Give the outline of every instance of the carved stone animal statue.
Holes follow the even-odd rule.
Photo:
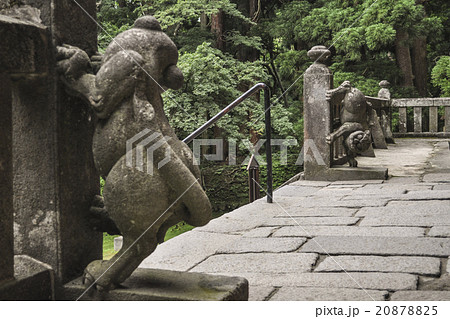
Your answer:
[[[327,91],[327,100],[334,104],[342,104],[343,106],[341,110],[340,119],[341,126],[335,131],[328,135],[326,138],[327,143],[331,144],[342,135],[344,139],[343,144],[346,151],[348,164],[352,167],[357,167],[357,162],[355,158],[358,155],[369,149],[371,142],[371,137],[370,128],[374,123],[372,109],[370,105],[366,100],[365,96],[361,91],[356,88],[352,87],[350,81],[344,81],[338,88]]]
[[[145,16],[136,21],[133,28],[118,35],[111,43],[104,54],[100,69],[96,75],[90,74],[91,62],[85,51],[66,45],[58,48],[58,67],[62,74],[61,78],[69,92],[85,100],[97,114],[98,122],[93,139],[93,155],[98,172],[105,178],[104,196],[104,208],[123,236],[123,248],[109,261],[96,260],[87,266],[84,276],[85,283],[101,290],[113,289],[130,276],[142,261],[155,250],[158,242],[162,242],[168,228],[183,220],[194,226],[203,226],[211,219],[211,205],[200,183],[200,171],[193,164],[192,153],[188,146],[177,138],[164,113],[161,94],[165,88],[179,89],[183,83],[183,75],[177,67],[178,53],[175,45],[163,31],[155,17]],[[132,149],[127,151],[127,142],[134,141],[142,146]],[[143,169],[146,163],[147,170]]]

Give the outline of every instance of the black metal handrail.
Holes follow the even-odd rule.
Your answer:
[[[245,100],[260,90],[264,90],[265,121],[265,135],[267,146],[266,144],[267,178],[267,203],[273,203],[273,187],[272,164],[271,135],[271,127],[270,104],[270,91],[268,86],[263,83],[258,83],[251,88],[204,124],[183,140],[187,144],[192,141],[215,123],[221,118]]]

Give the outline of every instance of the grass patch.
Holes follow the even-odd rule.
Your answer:
[[[112,258],[116,253],[116,251],[114,251],[114,238],[119,237],[116,235],[112,236],[106,233],[104,233],[103,238],[103,260],[108,260]]]
[[[103,239],[103,260],[109,260],[117,253],[114,249],[114,238],[118,237],[118,235],[112,236],[104,232]],[[176,225],[172,226],[166,233],[165,237],[165,241],[169,240],[185,232],[192,230],[194,227],[185,223],[186,222],[181,222]]]

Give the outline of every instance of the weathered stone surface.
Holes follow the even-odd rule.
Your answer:
[[[364,207],[359,210],[356,216],[369,216],[373,217],[380,216],[397,215],[418,216],[427,216],[444,215],[449,211],[450,207],[450,200],[436,200],[434,201],[413,201],[409,202],[403,201],[392,201],[388,203],[385,207],[379,207],[375,208],[369,207]]]
[[[393,214],[388,214],[390,215],[368,216],[364,217],[364,218],[360,224],[360,226],[412,226],[427,227],[441,225],[450,225],[450,218],[448,214],[437,214],[429,216],[424,216],[413,214],[401,214],[397,215]]]
[[[43,25],[10,17],[4,15],[0,15],[0,36],[6,45],[2,45],[0,52],[0,73],[32,73],[36,74],[49,72],[51,62],[49,60],[50,49],[48,41],[50,34],[49,30]]]
[[[390,299],[392,301],[450,301],[450,291],[398,291],[393,293]]]
[[[55,299],[55,276],[54,272],[49,265],[43,263],[28,256],[18,255],[14,257],[14,272],[15,280],[10,280],[3,284],[0,284],[0,300],[5,301],[47,301]]]
[[[147,258],[141,263],[140,268],[155,268],[182,271],[186,271],[217,252],[217,250],[232,244],[236,240],[240,240],[240,236],[191,231],[176,237],[160,245],[151,256]]]
[[[93,113],[77,99],[69,98],[63,90],[58,87],[58,75],[54,72],[56,63],[52,45],[60,39],[67,39],[66,43],[73,44],[71,36],[76,32],[83,36],[79,40],[94,39],[91,43],[86,45],[92,52],[96,51],[96,35],[97,27],[90,17],[80,10],[72,10],[65,12],[64,16],[56,16],[56,11],[63,1],[60,1],[50,8],[50,1],[26,1],[42,10],[41,15],[44,26],[23,19],[19,20],[2,16],[1,38],[7,43],[0,51],[1,69],[11,74],[15,78],[11,85],[13,112],[14,209],[15,213],[15,254],[26,254],[50,264],[59,278],[64,282],[81,275],[85,266],[94,259],[101,258],[101,242],[102,234],[94,231],[88,221],[89,209],[93,197],[99,192],[98,177],[92,159],[92,138],[94,122]],[[76,20],[76,24],[72,23],[63,35],[56,32],[60,25],[71,19]],[[87,8],[91,13],[95,13],[95,2],[83,0],[82,3],[90,2]],[[86,19],[90,20],[88,24],[84,23]]]
[[[270,253],[245,253],[247,254],[228,255],[228,254],[212,256],[203,261],[192,269],[193,272],[216,273],[258,273],[265,277],[267,274],[298,273],[309,272],[316,261],[318,256],[317,254],[287,253],[282,254]],[[273,285],[271,284],[265,284],[262,286]]]
[[[446,190],[432,190],[430,191],[412,191],[400,196],[401,201],[402,200],[433,200],[433,199],[437,200],[446,199],[450,200],[450,191]]]
[[[257,227],[264,225],[264,220],[255,219],[257,218],[243,220],[241,219],[228,218],[227,216],[223,216],[223,219],[215,219],[205,226],[196,228],[193,230],[196,232],[226,233],[230,233],[230,234],[242,232],[251,230]]]
[[[364,207],[373,207],[384,206],[388,203],[388,199],[374,199],[370,198],[352,199],[354,198],[343,200],[339,200],[339,198],[333,198],[321,197],[317,196],[315,197],[308,197],[303,200],[296,202],[295,206],[307,208],[310,207],[346,207],[350,208],[357,207],[355,208]]]
[[[276,253],[291,252],[297,250],[300,246],[306,242],[306,238],[274,238],[243,238],[227,246],[221,248],[217,250],[217,253],[224,254],[242,253],[263,252],[272,252]]]
[[[441,182],[450,183],[450,173],[430,173],[424,175],[423,180],[425,182]]]
[[[317,181],[303,180],[299,180],[301,181],[297,181],[290,184],[290,186],[300,186],[317,187],[324,187],[330,185],[330,182],[324,181]]]
[[[227,276],[220,276],[192,273],[179,272],[156,269],[138,269],[125,281],[124,281],[120,288],[104,293],[91,289],[85,293],[86,289],[79,278],[65,285],[62,300],[93,300],[98,301],[102,300],[117,301],[207,301],[243,301],[248,300],[249,289],[247,279]]]
[[[347,226],[300,226],[289,226],[280,228],[273,233],[273,237],[305,237],[328,236],[340,236],[385,237],[420,237],[425,235],[425,228],[415,227],[369,227]]]
[[[13,258],[14,254],[13,216],[14,212],[13,207],[13,173],[12,150],[12,105],[9,79],[7,75],[0,73],[0,137],[0,217],[0,247],[2,247],[0,250],[0,286],[2,281],[12,279],[14,272],[14,262]]]
[[[433,237],[450,237],[450,226],[436,226],[432,227],[427,235]]]
[[[397,256],[393,257],[369,256],[334,256],[332,257],[328,257],[314,270],[317,272],[339,272],[343,271],[352,272],[383,272],[406,273],[422,275],[430,275],[435,276],[440,274],[440,258],[424,257],[401,257]]]
[[[274,196],[292,196],[299,197],[308,196],[312,195],[316,193],[321,189],[316,187],[300,186],[294,186],[288,185],[274,192]]]
[[[270,236],[278,227],[260,227],[251,230],[247,232],[243,233],[243,237],[252,238],[266,238]]]
[[[294,287],[281,287],[270,299],[270,301],[374,301],[384,301],[389,292],[386,291],[369,290],[338,288],[316,288]]]
[[[383,187],[378,187],[369,186],[371,187],[365,186],[364,187],[356,189],[350,194],[348,194],[352,196],[367,195],[375,195],[378,197],[380,197],[384,195],[388,195],[390,196],[404,194],[406,193],[406,188],[402,187],[389,187],[391,186]]]
[[[239,275],[232,273],[237,276],[243,276],[249,281],[250,285],[265,286],[271,285],[283,287],[305,287],[326,288],[330,289],[335,288],[346,288],[382,290],[414,290],[417,286],[418,276],[409,274],[389,273],[348,273],[296,273],[274,274],[269,275],[262,273],[243,273]]]
[[[434,186],[433,185],[433,190],[450,190],[450,184],[439,184]]]
[[[354,208],[344,208],[336,207],[338,208],[330,207],[315,207],[309,208],[291,207],[287,207],[284,212],[274,217],[285,218],[290,216],[293,217],[352,217],[356,213],[358,209]]]
[[[349,187],[347,186],[353,187],[353,186],[357,187],[361,187],[368,184],[380,184],[384,183],[384,180],[358,180],[357,183],[354,181],[348,180],[345,180],[341,181],[336,181],[331,183],[331,185],[346,185],[342,187]]]
[[[351,217],[296,217],[294,218],[288,217],[284,218],[274,218],[265,222],[264,225],[267,226],[293,226],[316,225],[352,225],[356,224],[359,220],[359,218]]]
[[[403,184],[418,183],[419,181],[419,177],[417,176],[392,176],[392,177],[385,181],[385,183],[392,184]]]
[[[353,255],[370,254],[386,256],[392,255],[407,256],[436,256],[445,257],[450,255],[450,239],[440,238],[420,238],[398,237],[387,238],[385,237],[362,237],[356,240],[352,237],[327,237],[315,237],[302,246],[300,252],[313,252],[323,254],[325,253],[335,255],[340,254]]]
[[[331,150],[325,139],[328,134],[331,133],[331,118],[330,105],[326,98],[326,93],[332,86],[333,77],[331,72],[327,66],[323,64],[330,53],[325,47],[321,46],[311,48],[310,52],[311,56],[315,56],[315,52],[322,52],[317,57],[321,56],[320,60],[315,61],[305,72],[304,77],[303,96],[306,97],[304,103],[304,137],[305,141],[313,141],[317,149],[317,154],[313,153],[314,157],[308,154],[308,149],[305,150],[304,172],[306,180],[317,180],[317,176],[323,175],[326,170],[331,166]]]
[[[249,288],[249,301],[265,301],[272,294],[275,289],[274,287],[254,286],[251,285]]]

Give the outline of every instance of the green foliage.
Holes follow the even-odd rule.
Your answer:
[[[258,82],[264,82],[268,81],[268,76],[260,62],[242,62],[223,52],[212,47],[209,43],[205,42],[197,47],[196,51],[192,53],[185,53],[180,57],[178,65],[185,75],[185,84],[181,90],[167,92],[163,95],[165,106],[165,110],[171,124],[175,129],[180,137],[186,136],[216,114],[254,84]],[[251,129],[263,132],[263,121],[257,121],[263,117],[263,105],[252,99],[247,99],[227,116],[222,119],[217,123],[217,127],[223,130],[223,135],[229,138],[238,139],[246,139]],[[275,107],[274,112],[284,113],[279,108]]]
[[[442,97],[450,97],[450,56],[442,56],[438,61],[432,71],[432,83],[441,90]]]

